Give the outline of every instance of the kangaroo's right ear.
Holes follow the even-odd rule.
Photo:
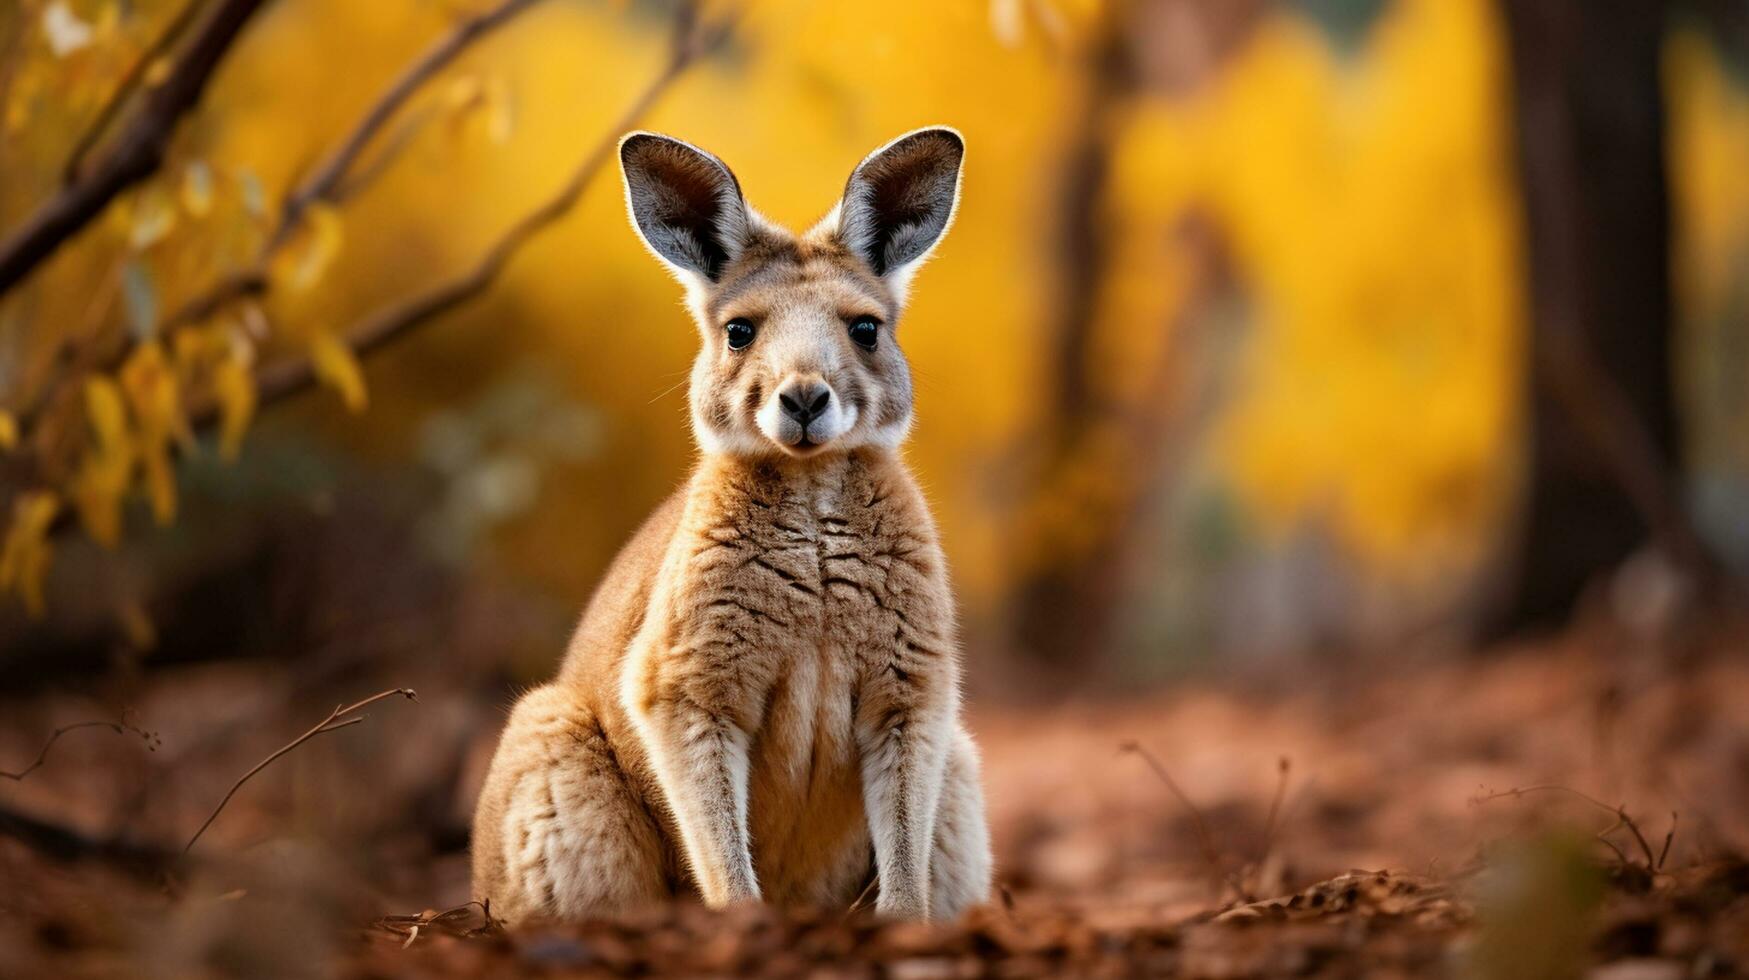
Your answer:
[[[719,158],[679,140],[648,132],[633,132],[622,139],[619,150],[629,212],[646,246],[684,278],[696,277],[714,282],[728,264],[738,257],[749,239],[750,221],[747,206],[735,177]]]

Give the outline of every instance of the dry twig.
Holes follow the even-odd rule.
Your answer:
[[[1120,746],[1120,752],[1136,754],[1144,760],[1192,818],[1199,842],[1205,859],[1218,878],[1230,878],[1225,869],[1203,813],[1179,786],[1158,758],[1138,742],[1129,740]]]
[[[73,731],[91,728],[105,728],[119,735],[131,733],[141,736],[150,751],[154,751],[160,742],[156,733],[143,730],[128,722],[124,714],[122,720],[115,722],[97,720],[75,723],[55,729],[42,747],[32,763],[17,772],[0,770],[0,776],[19,783],[45,764],[50,751],[60,738]]]
[[[1655,872],[1662,867],[1663,858],[1654,856],[1651,846],[1638,825],[1625,809],[1625,804],[1613,806],[1583,792],[1562,784],[1540,784],[1504,790],[1480,793],[1470,801],[1477,805],[1504,798],[1520,798],[1528,794],[1540,792],[1564,793],[1613,815],[1617,821],[1596,835],[1597,839],[1611,848],[1625,866],[1634,863],[1606,836],[1618,829],[1625,828],[1630,831],[1645,860],[1644,865],[1648,872]],[[1675,831],[1675,815],[1673,811],[1673,823],[1665,842],[1663,850],[1666,856]]]
[[[350,705],[338,706],[321,722],[265,758],[238,779],[184,847],[182,852],[185,856],[219,815],[243,784],[276,760],[314,737],[363,722],[367,716],[348,717],[367,706],[381,700],[397,695],[416,701],[416,694],[412,688],[399,688],[383,691]]]
[[[404,938],[402,948],[410,947],[418,938],[422,930],[437,929],[458,937],[469,938],[495,934],[503,930],[503,923],[492,916],[489,899],[473,901],[440,911],[427,910],[417,914],[382,916],[374,924],[379,928]],[[471,918],[477,908],[484,920],[479,926],[462,925]]]
[[[871,873],[865,886],[856,898],[847,909],[843,917],[846,921],[853,917],[865,907],[865,903],[876,890],[878,885],[878,878],[875,874]]]
[[[1278,780],[1266,820],[1262,855],[1259,862],[1266,860],[1273,849],[1275,837],[1289,779],[1292,761],[1286,756],[1281,756],[1278,762]]]

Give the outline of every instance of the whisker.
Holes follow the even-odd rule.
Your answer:
[[[680,381],[668,387],[649,400],[646,404],[653,404],[669,395],[687,383],[688,379],[683,377]]]

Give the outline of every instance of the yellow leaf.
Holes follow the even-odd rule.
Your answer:
[[[94,437],[74,481],[73,496],[82,523],[92,538],[102,544],[112,547],[119,542],[121,527],[121,502],[132,480],[134,451],[123,393],[117,384],[107,377],[97,376],[88,381],[85,389],[87,413]]]
[[[0,411],[0,451],[9,451],[17,446],[18,431],[16,418],[10,412]]]
[[[446,89],[445,98],[450,110],[454,112],[463,112],[472,108],[480,101],[484,93],[484,86],[481,79],[474,75],[466,75],[455,78]]]
[[[327,331],[317,331],[312,338],[310,353],[315,374],[318,379],[338,392],[348,410],[354,413],[362,412],[369,402],[361,367],[350,347]]]
[[[213,389],[220,408],[221,418],[220,448],[221,456],[229,462],[236,459],[256,408],[257,396],[253,373],[246,357],[233,354],[217,364],[213,378]]]
[[[113,548],[119,543],[122,523],[121,502],[126,490],[126,479],[116,480],[116,470],[101,465],[95,460],[88,457],[71,488],[82,526],[93,540],[106,547]]]
[[[273,262],[273,278],[290,290],[299,292],[306,291],[320,281],[339,253],[344,241],[344,227],[338,210],[326,203],[315,203],[306,210],[298,231],[289,246],[281,251]]]
[[[134,203],[129,231],[129,244],[136,250],[145,249],[164,239],[175,226],[175,210],[169,194],[159,185],[151,184],[141,191]]]
[[[138,426],[140,439],[148,443],[166,443],[173,438],[185,449],[192,447],[192,436],[182,411],[177,381],[161,345],[156,340],[139,345],[121,369],[120,380],[126,392]]]
[[[52,553],[52,547],[48,541],[48,533],[60,508],[59,499],[52,493],[41,490],[22,494],[15,500],[13,520],[0,551],[0,592],[12,592],[20,597],[32,618],[40,617],[44,609],[43,582]]]
[[[124,399],[121,390],[112,379],[102,376],[97,376],[88,380],[85,389],[87,412],[100,449],[126,448],[129,430]]]
[[[182,412],[177,381],[160,344],[155,341],[139,345],[121,369],[120,380],[129,400],[137,426],[136,449],[145,479],[145,484],[155,519],[161,527],[173,522],[176,510],[176,484],[169,454],[171,442],[175,439],[185,450],[192,447],[192,437]]]

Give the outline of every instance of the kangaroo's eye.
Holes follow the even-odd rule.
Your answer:
[[[752,322],[745,318],[738,317],[729,321],[725,327],[728,347],[732,350],[742,350],[752,343],[755,335],[755,328]]]
[[[874,350],[877,344],[880,321],[872,316],[865,315],[855,318],[849,325],[849,336],[859,346],[867,350]]]

